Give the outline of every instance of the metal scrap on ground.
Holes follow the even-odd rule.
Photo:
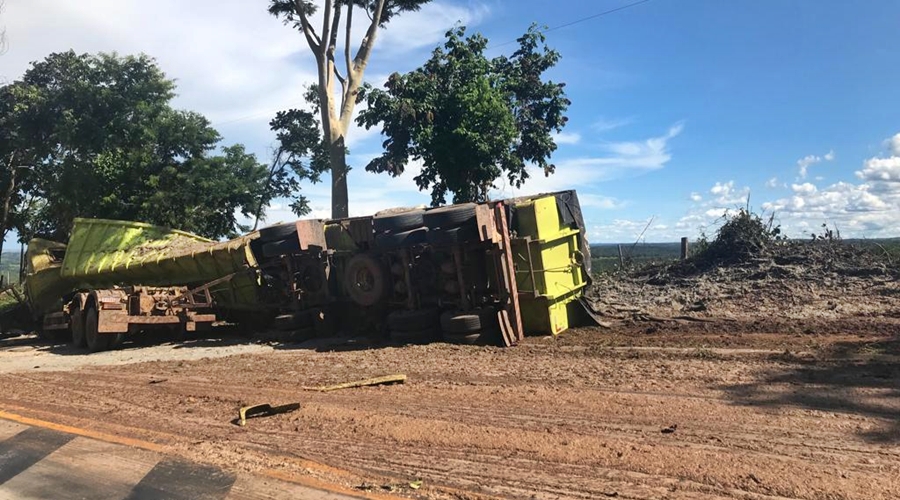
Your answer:
[[[239,411],[238,425],[245,426],[247,418],[264,416],[268,416],[295,411],[301,407],[300,403],[292,403],[278,406],[272,406],[269,404],[264,404],[242,407]]]
[[[377,385],[401,384],[406,382],[407,378],[405,374],[391,375],[367,379],[338,384],[325,386],[311,387],[303,387],[302,390],[321,392],[328,392],[343,389]]]

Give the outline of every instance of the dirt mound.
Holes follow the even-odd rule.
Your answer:
[[[900,317],[900,268],[887,253],[878,248],[835,241],[780,241],[768,245],[753,255],[745,255],[738,259],[711,259],[702,254],[682,262],[652,265],[624,274],[598,276],[588,295],[600,315],[621,319],[648,319],[673,318],[684,320],[711,318],[747,319],[756,317],[801,319],[806,318],[834,319],[865,316]]]

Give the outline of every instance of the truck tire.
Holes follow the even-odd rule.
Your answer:
[[[439,228],[447,229],[457,227],[475,218],[477,204],[473,203],[467,203],[463,204],[436,208],[426,211],[423,217],[424,225],[430,229]]]
[[[90,306],[84,314],[84,330],[86,343],[89,351],[93,353],[108,350],[119,347],[124,342],[125,334],[102,334],[98,332],[98,328],[99,314],[95,306]]]
[[[476,311],[472,313],[463,313],[456,311],[446,311],[441,315],[440,320],[442,331],[446,334],[468,334],[480,332],[482,328],[481,315]]]
[[[93,353],[108,350],[110,346],[110,336],[98,333],[98,326],[99,314],[95,306],[89,306],[85,313],[85,333],[86,343],[89,351]]]
[[[382,215],[377,215],[373,217],[373,226],[374,230],[377,234],[388,232],[396,233],[418,228],[424,224],[423,220],[424,210],[415,209],[405,212]]]
[[[375,236],[376,247],[382,250],[393,250],[408,247],[426,242],[428,232],[428,228],[419,228],[414,230],[398,233],[382,233]]]
[[[71,344],[74,348],[81,349],[85,348],[87,346],[85,332],[85,324],[83,311],[80,309],[75,309],[71,315],[70,321],[71,327]]]
[[[387,292],[387,281],[381,263],[369,254],[357,254],[348,261],[345,270],[343,282],[346,290],[351,299],[359,305],[368,307],[376,304],[382,300]]]

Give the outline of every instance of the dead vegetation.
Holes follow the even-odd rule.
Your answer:
[[[900,267],[886,249],[878,245],[864,245],[842,241],[838,232],[825,228],[821,234],[805,241],[787,240],[772,219],[764,220],[756,214],[742,209],[723,223],[712,242],[701,240],[696,252],[686,261],[650,265],[624,273],[597,276],[589,298],[598,314],[612,319],[631,320],[685,321],[775,319],[834,319],[854,317],[900,317]]]

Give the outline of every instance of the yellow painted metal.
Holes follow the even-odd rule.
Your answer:
[[[530,334],[557,334],[569,328],[569,304],[577,300],[586,285],[579,242],[580,230],[563,223],[554,194],[534,198],[516,200],[515,204],[517,219],[515,230],[518,238],[513,243],[514,261],[524,330]]]
[[[256,266],[256,260],[248,244],[259,235],[255,232],[227,242],[217,242],[186,232],[143,223],[100,219],[88,219],[76,218],[60,274],[81,288],[98,288],[119,285],[172,286],[178,285],[197,286],[236,273],[234,278],[217,286],[212,291],[218,305],[222,307],[253,308],[258,302],[258,284],[256,275],[244,272],[248,268]]]
[[[71,281],[61,277],[59,272],[62,264],[62,255],[66,248],[65,244],[37,238],[29,241],[26,256],[26,278],[24,284],[25,293],[31,309],[36,315],[61,309],[61,295],[71,290]]]

